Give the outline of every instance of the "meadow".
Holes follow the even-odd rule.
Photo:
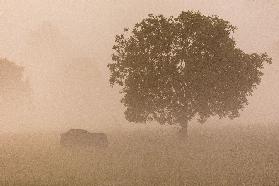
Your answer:
[[[189,132],[189,138],[186,142],[178,138],[174,128],[147,129],[138,129],[118,131],[112,131],[107,133],[110,144],[108,148],[103,150],[81,149],[62,149],[59,144],[59,132],[45,133],[18,133],[0,135],[0,185],[32,186],[47,185],[105,185],[109,186],[118,185],[150,185],[155,186],[180,185],[279,185],[279,128],[276,124],[262,125],[252,125],[200,126],[192,127]]]

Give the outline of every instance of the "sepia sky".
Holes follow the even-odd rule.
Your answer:
[[[108,72],[106,65],[110,63],[113,41],[116,34],[123,32],[123,27],[130,27],[151,13],[177,16],[181,11],[195,10],[207,15],[217,15],[224,19],[229,21],[238,28],[234,36],[237,42],[238,47],[249,53],[254,52],[267,52],[273,59],[273,64],[266,67],[263,81],[256,91],[253,97],[249,98],[250,102],[249,106],[241,113],[241,117],[235,121],[248,122],[278,122],[279,100],[279,0],[236,0],[232,1],[222,0],[58,0],[0,0],[0,57],[5,57],[20,64],[25,66],[27,70],[27,74],[31,79],[33,87],[38,94],[41,93],[41,99],[47,96],[46,92],[50,91],[48,85],[57,78],[55,69],[66,64],[69,56],[74,57],[85,57],[92,58],[96,66],[102,74],[106,81],[108,77]],[[37,55],[37,51],[32,49],[33,45],[29,43],[33,36],[45,23],[53,26],[60,35],[56,37],[61,40],[60,46],[64,49],[59,55],[54,54],[52,50],[49,54],[54,56],[49,60],[47,54]],[[53,75],[52,80],[50,74],[52,73]],[[55,60],[58,55],[59,59]],[[118,103],[117,99],[114,103]]]

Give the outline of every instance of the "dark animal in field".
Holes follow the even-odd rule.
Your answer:
[[[65,133],[62,133],[61,135],[60,144],[65,147],[99,147],[103,148],[108,146],[108,141],[107,137],[105,133],[91,133],[85,130],[81,129],[71,129]]]

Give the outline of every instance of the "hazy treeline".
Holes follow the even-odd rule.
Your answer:
[[[4,130],[15,127],[22,130],[35,129],[50,129],[78,127],[89,128],[104,128],[108,121],[116,121],[114,115],[104,115],[108,112],[117,114],[117,110],[112,112],[109,109],[113,110],[113,103],[120,99],[112,98],[113,94],[110,88],[108,82],[103,72],[93,58],[85,56],[78,52],[79,49],[74,47],[70,40],[65,37],[56,26],[48,22],[43,22],[39,27],[31,31],[26,43],[25,53],[29,55],[29,61],[31,65],[26,67],[18,65],[21,71],[23,77],[27,82],[30,89],[29,94],[29,102],[25,102],[26,108],[19,110],[2,110],[2,119],[5,114],[6,118],[2,120],[4,124]],[[21,94],[17,94],[16,97],[26,97],[26,95]],[[11,78],[5,75],[0,78]],[[23,104],[14,102],[18,106]],[[8,101],[7,99],[3,98],[3,102]],[[14,117],[16,114],[21,117]],[[12,62],[15,66],[17,62]],[[1,89],[6,89],[2,85]]]

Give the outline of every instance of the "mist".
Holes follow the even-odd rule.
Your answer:
[[[195,10],[207,15],[217,15],[224,19],[229,21],[238,28],[234,36],[238,47],[249,53],[254,52],[267,52],[273,59],[273,64],[265,67],[263,79],[260,85],[249,100],[250,104],[241,112],[241,116],[233,121],[225,119],[219,121],[214,118],[209,121],[217,121],[221,123],[251,123],[276,122],[278,118],[279,101],[278,97],[279,85],[278,65],[279,53],[279,25],[278,21],[279,15],[279,4],[276,0],[260,1],[240,0],[229,2],[223,0],[211,1],[200,0],[196,1],[187,0],[165,1],[98,1],[52,1],[48,0],[38,1],[32,0],[24,1],[2,0],[0,4],[0,24],[1,28],[0,35],[0,55],[25,67],[25,75],[30,81],[33,92],[33,108],[24,114],[24,119],[20,122],[7,123],[2,122],[2,130],[36,129],[40,130],[53,129],[61,129],[77,127],[103,130],[122,127],[132,127],[124,118],[124,109],[120,102],[120,96],[117,89],[111,89],[108,82],[109,74],[106,65],[111,62],[111,49],[114,43],[115,35],[121,33],[125,27],[131,27],[149,14],[163,14],[167,16],[176,15],[184,10]],[[11,117],[16,113],[8,113]]]
[[[10,99],[12,104],[4,100],[0,91],[0,185],[212,185],[279,185],[279,161],[278,157],[279,143],[278,123],[279,93],[279,0],[273,0],[140,0],[0,0],[0,63],[0,67],[8,65],[1,62],[15,62],[10,66],[16,67],[14,71],[0,72],[1,79],[0,84],[10,85],[21,77],[21,69],[24,69],[23,80],[10,86],[15,90],[20,85],[30,91],[19,97],[16,90]],[[272,64],[265,64],[261,82],[248,99],[249,103],[240,113],[240,117],[231,120],[211,117],[202,125],[195,118],[185,125],[183,121],[177,125],[162,125],[154,121],[145,124],[128,122],[124,116],[125,108],[121,102],[120,87],[111,87],[109,83],[110,72],[107,65],[112,62],[113,45],[117,34],[122,34],[125,28],[131,28],[150,14],[176,17],[183,11],[198,11],[203,15],[217,15],[238,28],[233,35],[237,47],[247,54],[267,52],[272,59]],[[225,102],[230,107],[233,101]],[[181,137],[183,129],[187,132]],[[237,89],[235,84],[230,90]],[[244,71],[238,69],[239,73]]]

